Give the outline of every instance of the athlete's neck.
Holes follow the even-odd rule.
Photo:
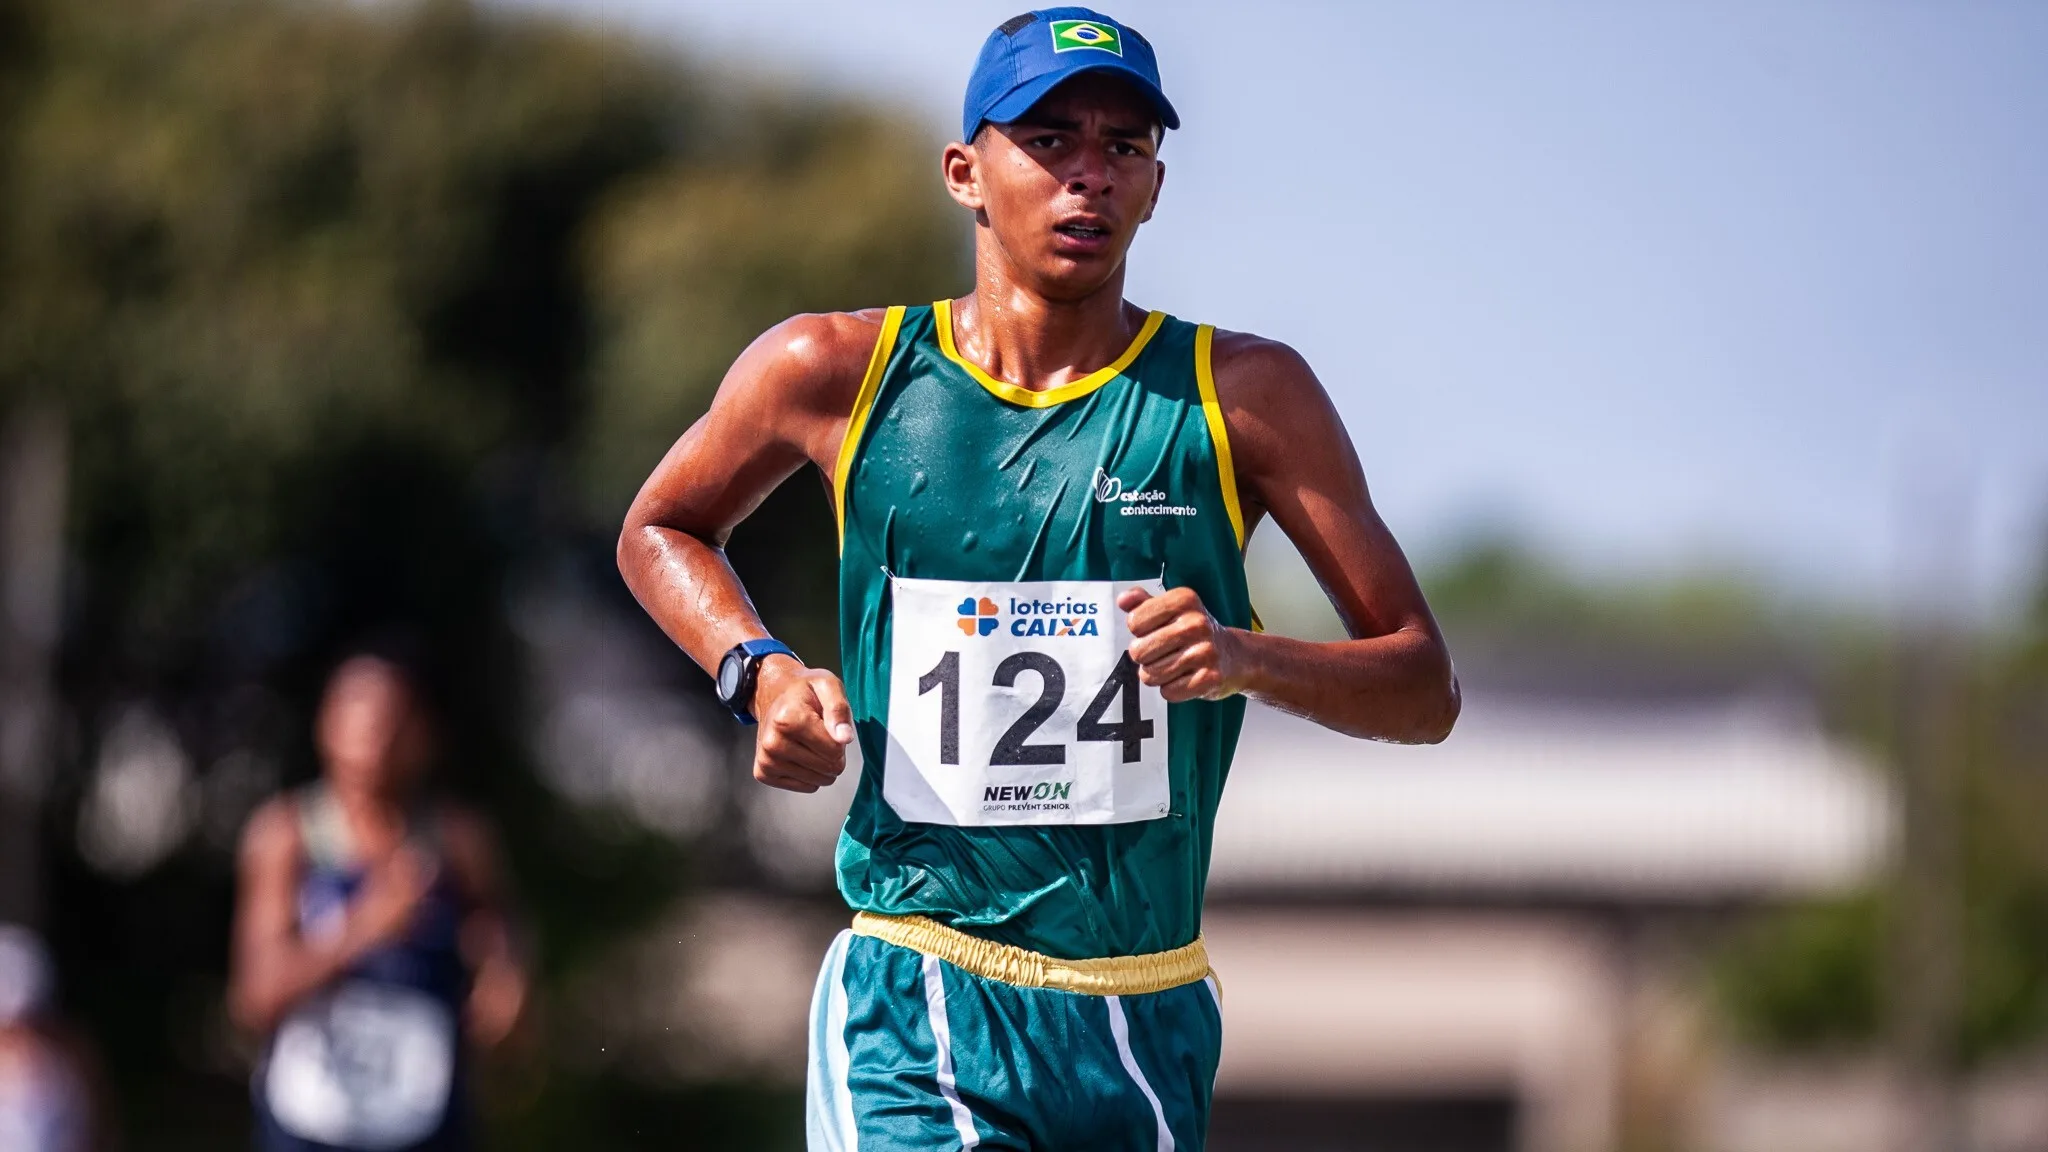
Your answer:
[[[1050,300],[1003,277],[979,276],[975,292],[952,305],[953,339],[960,354],[997,379],[1034,391],[1050,390],[1105,367],[1122,355],[1142,328],[1146,312],[1122,301],[1123,272],[1121,268],[1095,292],[1074,300]]]
[[[408,829],[409,797],[355,788],[338,787],[330,782],[329,789],[340,811],[358,853],[366,858],[380,858],[404,840]]]

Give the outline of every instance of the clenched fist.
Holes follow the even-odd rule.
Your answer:
[[[1159,687],[1163,698],[1171,703],[1196,699],[1221,699],[1243,690],[1243,671],[1239,645],[1241,634],[1218,623],[1208,612],[1193,589],[1179,586],[1154,597],[1144,588],[1128,588],[1117,600],[1119,609],[1128,613],[1129,627],[1134,639],[1129,651],[1143,683]]]
[[[850,709],[841,680],[830,671],[808,668],[790,657],[777,655],[762,662],[757,681],[753,708],[758,724],[753,776],[765,785],[808,794],[833,783],[844,772],[846,747],[855,739]]]

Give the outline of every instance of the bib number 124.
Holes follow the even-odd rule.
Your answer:
[[[1067,742],[1030,743],[1031,736],[1059,711],[1067,686],[1066,671],[1053,655],[1029,650],[1012,653],[996,665],[991,683],[996,687],[1014,688],[1025,673],[1036,675],[1041,695],[996,740],[986,762],[992,766],[1049,765],[1066,763]],[[1124,652],[1075,725],[1074,742],[1103,742],[1121,744],[1121,762],[1134,764],[1141,759],[1143,742],[1154,735],[1155,723],[1141,715],[1137,666]],[[948,651],[918,681],[919,695],[941,692],[937,754],[941,765],[960,764],[960,651]],[[1105,718],[1117,701],[1122,701],[1118,719],[1112,722]]]
[[[1157,581],[976,582],[893,577],[884,798],[904,821],[970,826],[1121,823],[1166,818],[1171,811],[1169,710],[1158,688],[1145,685],[1127,651],[1133,640],[1116,598],[1134,586],[1158,593]]]

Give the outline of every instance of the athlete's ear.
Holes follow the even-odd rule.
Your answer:
[[[978,166],[981,159],[978,147],[970,143],[955,142],[947,145],[942,153],[942,172],[948,193],[956,202],[972,211],[979,213],[986,206],[980,185]]]
[[[1155,183],[1145,212],[1141,219],[1140,224],[1145,223],[1151,220],[1156,209],[1160,194],[1165,178],[1166,169],[1163,161],[1155,161]]]

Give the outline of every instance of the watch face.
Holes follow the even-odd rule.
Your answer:
[[[717,692],[722,702],[731,703],[738,694],[745,660],[738,653],[728,653],[722,660],[719,668],[717,680]]]

